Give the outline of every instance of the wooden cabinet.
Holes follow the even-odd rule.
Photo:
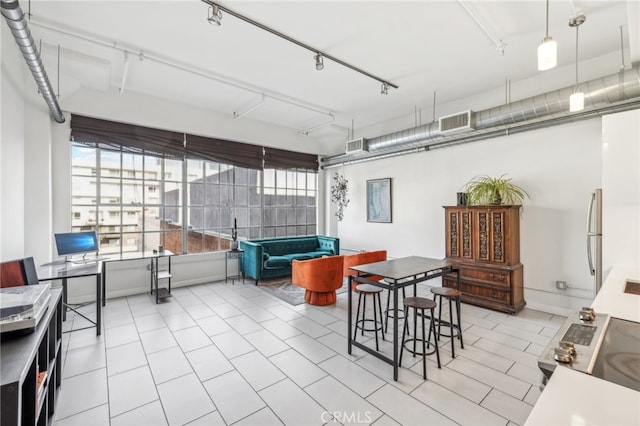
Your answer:
[[[516,313],[526,305],[523,296],[523,266],[520,262],[520,245],[519,230],[520,206],[500,205],[502,206],[445,206],[446,242],[446,258],[460,269],[460,289],[463,293],[462,300],[468,303],[510,313]],[[443,285],[447,287],[456,287],[456,275],[446,275],[443,279]]]
[[[48,309],[33,331],[26,335],[0,335],[0,366],[1,370],[0,399],[2,401],[0,411],[0,425],[34,425],[43,426],[53,424],[54,412],[62,375],[62,356],[61,351],[62,329],[62,289],[51,289],[51,296]]]

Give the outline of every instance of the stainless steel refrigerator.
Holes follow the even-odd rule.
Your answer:
[[[603,246],[602,239],[603,239],[602,232],[602,189],[598,188],[591,194],[589,204],[587,216],[587,253],[589,268],[591,275],[595,277],[595,293],[598,293],[602,285],[602,250]]]

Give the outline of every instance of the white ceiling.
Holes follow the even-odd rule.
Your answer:
[[[117,92],[120,88],[221,112],[231,117],[259,104],[242,118],[274,123],[298,131],[335,119],[333,124],[311,133],[314,137],[345,140],[352,125],[357,129],[413,113],[417,107],[431,108],[435,90],[438,104],[455,101],[488,90],[505,86],[505,79],[520,81],[538,77],[536,51],[545,33],[545,1],[222,1],[224,6],[400,87],[381,96],[379,82],[325,58],[323,71],[316,71],[313,53],[223,12],[221,27],[207,23],[208,5],[199,0],[149,1],[77,1],[21,0],[22,10],[32,12],[29,24],[36,43],[41,43],[45,65],[54,87],[60,92],[63,111],[65,98],[81,88]],[[567,21],[581,11],[588,19],[580,29],[580,63],[616,52],[621,56],[621,26],[627,64],[638,59],[638,0],[574,1],[550,0],[550,35],[559,42],[558,69],[567,69],[571,83],[575,61],[575,31]],[[60,77],[57,81],[57,50],[60,45]],[[506,43],[503,55],[492,39]]]

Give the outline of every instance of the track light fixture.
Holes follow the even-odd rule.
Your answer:
[[[557,42],[552,39],[549,35],[549,0],[546,0],[546,35],[542,43],[538,48],[538,70],[542,71],[551,69],[555,67],[557,63]]]
[[[209,23],[213,25],[219,26],[221,25],[222,13],[218,6],[214,4],[211,4],[209,8],[209,12],[208,17],[207,19]]]
[[[579,26],[585,22],[586,18],[584,15],[579,15],[574,18],[570,19],[569,24],[570,27],[576,27],[576,57],[575,61],[576,71],[575,75],[576,77],[575,82],[576,80],[574,91],[570,98],[570,112],[576,112],[580,111],[584,109],[584,93],[578,89],[578,83],[578,34]]]
[[[297,45],[314,53],[316,62],[316,69],[321,71],[324,67],[322,58],[326,58],[343,66],[379,82],[383,84],[383,93],[387,95],[389,87],[398,89],[398,86],[381,78],[371,74],[357,67],[343,61],[335,57],[323,53],[318,49],[308,45],[276,30],[230,9],[225,6],[210,0],[200,0],[210,6],[208,20],[211,24],[220,25],[222,17],[221,10],[243,21],[292,43]]]
[[[321,54],[319,53],[317,53],[314,57],[314,58],[316,62],[316,70],[318,70],[319,71],[324,69],[323,58]]]
[[[389,86],[386,82],[382,82],[381,87],[381,94],[386,95],[388,95],[389,87]]]

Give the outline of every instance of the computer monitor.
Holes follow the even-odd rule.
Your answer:
[[[83,232],[61,233],[55,234],[55,238],[57,250],[59,256],[70,256],[76,254],[85,254],[99,251],[99,246],[97,236],[95,231],[87,231]]]

